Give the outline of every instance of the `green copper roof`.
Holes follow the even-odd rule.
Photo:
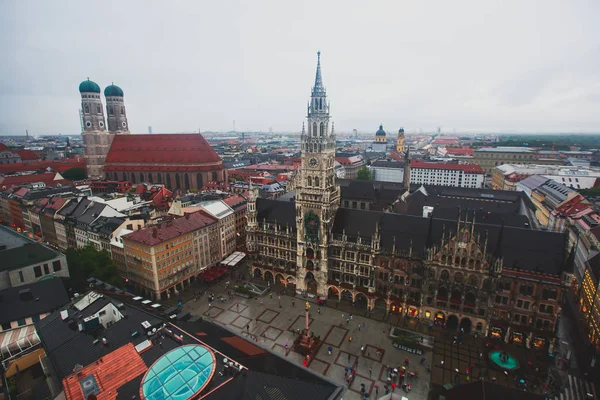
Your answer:
[[[100,89],[99,85],[94,82],[89,80],[89,77],[88,80],[84,81],[79,85],[79,89],[80,93],[89,92],[97,93],[101,93],[101,89]]]
[[[112,85],[106,87],[104,91],[104,96],[109,97],[114,96],[123,97],[123,90],[119,87],[113,84],[110,84]]]
[[[379,129],[376,133],[376,136],[386,136],[386,132],[383,130],[383,126],[381,125],[380,124]]]

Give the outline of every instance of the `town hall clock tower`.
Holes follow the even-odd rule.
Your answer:
[[[307,128],[303,126],[301,138],[301,158],[302,162],[297,190],[296,207],[297,242],[297,289],[304,290],[317,296],[327,296],[327,248],[334,218],[340,202],[340,190],[335,181],[334,165],[336,140],[332,123],[330,127],[329,106],[322,80],[319,51],[315,82],[308,107]]]

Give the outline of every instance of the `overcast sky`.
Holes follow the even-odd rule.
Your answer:
[[[155,133],[232,130],[235,119],[237,131],[300,131],[315,72],[317,50],[322,51],[322,70],[337,131],[375,132],[380,122],[389,133],[403,126],[410,132],[440,127],[447,132],[600,132],[600,2],[579,0],[365,1],[261,1],[9,1],[0,1],[0,39],[2,54],[0,65],[0,134],[43,133],[80,133],[78,84],[88,76],[103,88],[113,82],[124,89],[130,127],[134,133],[146,133],[149,125]]]

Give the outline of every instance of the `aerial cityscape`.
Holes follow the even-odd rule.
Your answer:
[[[89,45],[95,42],[92,28],[112,14],[109,4],[88,6],[2,5],[1,20],[23,34],[6,46],[15,66],[3,68],[7,83],[0,90],[0,283],[1,398],[87,400],[116,399],[172,400],[195,399],[408,399],[597,399],[600,392],[600,125],[593,103],[599,101],[581,49],[600,44],[591,11],[600,11],[600,5],[548,3],[545,11],[519,4],[465,2],[466,15],[440,2],[440,12],[456,15],[457,23],[403,44],[409,56],[437,47],[438,40],[469,38],[471,45],[453,44],[455,53],[470,55],[453,63],[483,66],[470,47],[489,40],[501,55],[519,56],[537,48],[521,71],[519,62],[489,68],[490,76],[518,70],[516,82],[441,71],[423,79],[416,71],[410,57],[383,54],[365,74],[363,60],[350,61],[340,52],[368,52],[394,43],[395,14],[412,29],[415,17],[429,15],[421,5],[374,3],[358,14],[349,3],[297,5],[258,1],[255,7],[216,5],[209,7],[126,4],[110,23],[109,43],[121,34],[124,49],[138,42],[137,54],[91,62]],[[335,33],[342,23],[354,21],[358,30],[379,19],[379,32],[364,33],[373,49],[352,31],[355,49]],[[494,27],[513,11],[544,18],[533,35],[529,24],[514,16],[513,30],[500,39]],[[580,26],[589,38],[572,45],[578,31],[555,41],[553,20]],[[529,69],[545,63],[560,48],[579,66],[559,63],[534,77]],[[201,62],[178,39],[187,32],[203,34],[187,38],[208,56]],[[321,17],[341,15],[320,33],[311,18],[321,6]],[[477,39],[461,29],[460,23],[475,24],[481,17],[488,22]],[[158,34],[143,23],[164,23],[166,47]],[[423,56],[423,74],[429,74],[440,59]],[[239,24],[227,31],[210,31],[230,18]],[[429,99],[412,90],[430,90],[438,84],[439,96]],[[309,42],[292,48],[309,25]],[[68,16],[78,19],[76,28],[57,23]],[[63,69],[53,83],[48,74],[58,66]],[[564,78],[567,70],[588,82]],[[37,65],[17,65],[35,56]],[[253,40],[273,36],[269,45]],[[251,24],[243,16],[272,25]],[[80,49],[78,57],[60,55]],[[540,99],[555,92],[554,101]]]

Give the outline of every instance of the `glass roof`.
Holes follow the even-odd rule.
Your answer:
[[[170,351],[157,360],[148,371],[142,381],[142,389],[143,397],[147,400],[185,400],[192,397],[203,389],[210,381],[215,369],[215,358],[213,352],[201,345],[185,345]]]

